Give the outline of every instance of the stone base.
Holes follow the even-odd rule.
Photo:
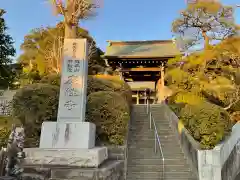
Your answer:
[[[95,124],[87,122],[74,122],[70,123],[66,122],[43,122],[42,126],[40,142],[40,148],[45,148],[50,149],[48,148],[61,149],[89,149],[95,147],[95,134],[96,128]]]
[[[26,157],[24,161],[24,164],[28,166],[35,165],[39,165],[43,166],[46,165],[67,166],[88,167],[98,167],[101,163],[107,159],[108,159],[108,152],[107,147],[94,147],[96,148],[88,149],[54,149],[32,148],[28,148],[24,149],[25,154],[26,152]]]

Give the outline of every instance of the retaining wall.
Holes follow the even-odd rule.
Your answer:
[[[240,123],[235,124],[232,130],[231,135],[213,149],[211,150],[201,150],[198,142],[193,139],[184,127],[180,133],[178,129],[178,124],[179,120],[177,116],[169,109],[167,105],[162,105],[161,109],[165,112],[165,118],[168,118],[173,131],[176,135],[179,140],[181,147],[188,161],[192,168],[193,173],[197,174],[200,180],[238,180],[236,178],[240,171]]]

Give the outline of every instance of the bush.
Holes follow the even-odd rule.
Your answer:
[[[227,110],[230,112],[231,113],[235,112],[240,111],[240,100],[236,102]]]
[[[233,112],[231,115],[231,119],[233,123],[240,122],[240,111],[235,111],[237,112]]]
[[[49,74],[51,75],[47,75],[43,77],[40,81],[40,83],[50,84],[53,85],[60,86],[61,82],[60,75],[56,74]]]
[[[195,140],[199,141],[203,149],[210,149],[214,147],[227,135],[231,132],[232,124],[228,112],[218,106],[215,105],[210,103],[205,102],[198,105],[187,105],[181,110],[180,117],[183,123],[186,128],[191,133]]]
[[[17,91],[13,98],[12,104],[13,110],[12,108],[12,113],[13,117],[21,121],[25,129],[26,134],[26,138],[33,139],[38,139],[40,135],[41,128],[42,122],[47,121],[56,121],[57,117],[57,113],[59,94],[59,87],[46,84],[31,84]]]
[[[94,82],[97,83],[97,81],[101,81],[97,84],[101,83],[106,85],[108,90],[104,90],[102,91],[107,91],[109,90],[115,92],[117,92],[124,97],[124,98],[129,104],[129,106],[132,102],[132,92],[130,87],[127,83],[122,80],[120,80],[118,76],[104,75],[97,75],[93,77],[93,81],[91,85],[90,81],[88,85],[89,87],[89,94],[92,92],[90,91],[94,89],[94,93],[95,92],[99,91],[95,89],[94,88],[95,86]]]
[[[11,129],[7,127],[4,127],[0,129],[0,148],[5,147],[6,147],[7,143],[8,143],[8,139],[11,132]]]
[[[87,95],[88,95],[94,92],[103,91],[108,91],[117,92],[121,94],[127,101],[130,105],[132,101],[132,92],[128,84],[123,81],[119,79],[119,77],[107,75],[102,75],[90,76],[89,74],[87,85],[88,85],[87,90]],[[50,84],[52,85],[56,85],[60,86],[60,76],[55,74],[54,74],[43,77],[43,79],[39,82],[44,83]]]
[[[129,106],[125,100],[122,96],[115,92],[107,91],[98,91],[100,92],[91,93],[88,97],[87,109],[86,116],[87,121],[90,122],[94,123],[96,125],[97,135],[97,142],[102,141],[100,142],[108,143],[116,145],[120,145],[124,144],[124,143],[127,127],[128,122],[130,118],[129,114],[130,114]]]
[[[57,117],[58,104],[59,94],[60,76],[55,74],[43,77],[39,84],[35,84],[29,85],[19,90],[18,91],[13,98],[13,116],[21,121],[25,128],[26,132],[27,141],[25,145],[27,147],[33,147],[38,145],[39,141],[40,133],[41,129],[41,125],[43,121],[56,121]],[[125,99],[130,98],[131,93],[128,93],[130,88],[126,90],[124,89],[125,85],[124,82],[104,79],[99,77],[89,76],[88,79],[88,89],[89,103],[87,111],[87,119],[92,122],[98,124],[97,127],[105,122],[98,118],[95,120],[101,120],[96,122],[89,117],[98,117],[95,112],[97,110],[92,110],[92,107],[97,107],[100,109],[104,109],[110,104],[116,102],[115,105],[109,105],[110,109],[105,110],[100,113],[110,113],[108,114],[104,114],[103,118],[108,118],[116,119],[116,122],[122,123],[122,128],[121,126],[118,130],[116,126],[115,129],[111,126],[107,126],[104,130],[111,133],[106,135],[108,136],[105,141],[109,141],[113,144],[119,144],[123,143],[123,137],[125,134],[124,132],[128,125],[124,124],[125,112],[127,117],[129,114],[129,106]],[[113,111],[111,107],[120,108]],[[100,133],[101,139],[104,139],[102,133]],[[97,133],[102,130],[97,129]],[[95,98],[98,101],[94,101]],[[113,129],[106,129],[111,128]]]

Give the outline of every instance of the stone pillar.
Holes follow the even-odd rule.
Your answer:
[[[122,64],[120,63],[119,73],[120,79],[120,80],[124,80],[122,70]]]
[[[136,103],[138,106],[139,102],[139,91],[137,91],[137,99]]]
[[[64,46],[64,57],[62,69],[61,80],[60,93],[57,122],[44,122],[42,128],[40,143],[40,148],[93,148],[95,145],[95,130],[96,128],[94,124],[85,121],[86,103],[88,67],[87,54],[88,56],[87,39],[65,39]],[[82,141],[78,143],[80,139]]]
[[[158,99],[157,103],[161,103],[165,102],[166,98],[172,95],[172,93],[173,93],[171,89],[166,86],[165,85],[165,81],[164,83],[165,77],[165,70],[164,63],[163,63],[160,68],[160,78],[158,82],[157,83],[157,95]]]

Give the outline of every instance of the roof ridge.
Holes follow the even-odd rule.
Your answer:
[[[137,41],[113,41],[109,40],[107,41],[110,45],[113,44],[119,44],[121,45],[122,43],[122,45],[129,44],[127,45],[132,44],[148,44],[163,43],[168,43],[173,41],[171,40],[151,40]]]

